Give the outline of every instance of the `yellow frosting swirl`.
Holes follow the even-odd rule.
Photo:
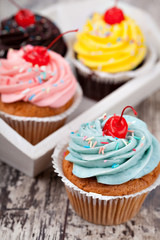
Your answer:
[[[112,25],[108,25],[103,19],[103,15],[98,13],[94,13],[92,17],[88,19],[82,31],[77,34],[77,40],[74,46],[74,50],[77,54],[77,58],[86,66],[93,70],[97,70],[110,73],[115,73],[124,71],[128,71],[137,67],[144,59],[147,53],[147,49],[145,43],[144,37],[140,29],[137,25],[134,20],[127,16],[125,16],[125,20],[118,24]]]

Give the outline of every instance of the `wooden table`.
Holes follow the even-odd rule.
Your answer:
[[[0,203],[1,207],[0,214],[0,240],[32,240],[51,240],[55,239],[66,240],[82,240],[102,239],[117,240],[131,240],[129,239],[141,240],[145,239],[150,240],[156,240],[160,239],[160,187],[150,193],[144,203],[138,215],[130,221],[127,222],[118,226],[99,226],[88,223],[75,214],[75,213],[68,201],[63,184],[54,172],[52,167],[40,175],[36,178],[30,178],[1,162],[0,163]],[[160,140],[160,126],[159,122],[160,116],[160,91],[159,91],[137,106],[136,109],[139,113],[139,117],[147,123],[151,132]],[[159,5],[159,0],[140,0],[133,3],[140,7],[143,7],[149,11],[160,24]],[[126,2],[133,2],[130,0],[126,0]]]

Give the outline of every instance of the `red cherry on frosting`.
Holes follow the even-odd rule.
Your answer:
[[[26,27],[30,26],[30,25],[35,23],[35,17],[34,15],[30,10],[26,9],[20,9],[15,16],[15,19],[18,25],[25,28]]]
[[[127,134],[128,130],[128,125],[125,119],[125,118],[122,117],[124,112],[127,108],[131,108],[135,115],[137,115],[137,113],[133,107],[131,106],[126,106],[123,110],[121,114],[121,116],[116,116],[116,115],[111,117],[111,118],[108,119],[104,126],[103,131],[105,135],[107,135],[119,138],[125,138]]]
[[[46,47],[38,46],[36,46],[32,49],[28,49],[30,50],[24,51],[24,53],[23,58],[27,61],[32,63],[33,65],[33,66],[37,64],[37,65],[41,66],[43,65],[47,65],[49,63],[50,59],[49,55],[47,50],[60,38],[64,35],[71,32],[76,32],[79,30],[77,29],[73,30],[71,30],[63,33],[58,36]]]
[[[104,21],[109,24],[111,25],[120,23],[121,22],[125,19],[124,15],[122,10],[116,7],[113,7],[109,9],[105,12],[104,17]]]
[[[37,65],[41,66],[43,65],[47,65],[49,63],[50,59],[47,49],[47,48],[40,46],[36,46],[32,49],[26,50],[24,53],[23,58],[27,61],[32,63],[33,65],[33,66],[37,64]]]

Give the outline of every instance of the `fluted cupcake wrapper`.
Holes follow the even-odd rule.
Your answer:
[[[91,70],[78,60],[74,58],[73,57],[72,62],[75,68],[77,74],[77,78],[80,84],[81,85],[85,96],[97,100],[99,100],[103,98],[110,93],[122,85],[130,80],[143,75],[150,71],[153,67],[157,59],[157,55],[156,51],[152,45],[148,43],[148,53],[143,63],[139,65],[136,69],[130,71],[115,73],[113,73],[115,74],[98,71]]]
[[[113,225],[120,224],[129,220],[135,216],[139,211],[148,193],[157,187],[160,183],[160,175],[157,179],[151,186],[141,191],[134,194],[127,195],[121,196],[103,196],[103,195],[90,192],[89,193],[82,190],[75,185],[67,179],[64,175],[62,167],[62,162],[64,157],[64,153],[68,145],[67,141],[56,147],[54,152],[52,156],[53,160],[52,162],[56,173],[61,177],[63,182],[64,182],[68,197],[72,206],[78,215],[86,220],[95,224],[106,225]]]
[[[64,112],[62,114],[56,115],[52,117],[42,117],[44,118],[36,117],[22,117],[9,114],[0,111],[0,117],[6,122],[22,136],[32,144],[34,145],[36,144],[55,131],[62,126],[63,126],[68,116],[74,111],[75,111],[78,106],[79,105],[82,98],[82,91],[80,86],[78,85],[77,89],[72,105]]]

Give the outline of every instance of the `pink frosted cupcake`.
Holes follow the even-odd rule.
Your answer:
[[[63,125],[67,116],[75,109],[79,102],[81,91],[78,86],[75,78],[67,62],[63,57],[56,53],[43,47],[27,45],[26,47],[19,50],[9,50],[7,57],[7,59],[2,59],[0,63],[0,116],[25,138],[33,144],[35,144]]]

